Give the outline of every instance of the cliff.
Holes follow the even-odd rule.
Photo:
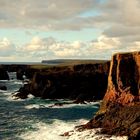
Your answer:
[[[33,78],[29,87],[29,93],[30,93],[37,97],[53,99],[58,99],[63,98],[76,100],[75,103],[80,103],[85,101],[100,100],[102,99],[106,91],[107,87],[107,79],[109,71],[109,68],[110,62],[103,62],[105,63],[93,64],[82,64],[66,66],[58,66],[49,68],[45,71],[39,71],[34,74]]]
[[[110,102],[114,102],[123,105],[132,105],[136,102],[139,102],[140,100],[140,52],[134,52],[134,53],[116,54],[113,57],[111,63],[109,75],[108,80],[108,86],[107,91],[103,100],[103,104],[100,111],[105,111],[107,108],[107,104]]]
[[[9,80],[9,76],[6,70],[0,67],[0,80]]]
[[[103,99],[103,102],[100,108],[95,117],[88,123],[85,125],[81,127],[83,128],[91,128],[98,127],[102,128],[102,133],[105,133],[113,135],[125,135],[129,136],[129,139],[136,139],[134,140],[140,139],[140,52],[135,52],[133,53],[129,53],[115,54],[112,58],[109,75],[108,78],[108,84],[107,91]]]
[[[0,64],[0,69],[10,72],[16,72],[16,73],[17,80],[21,80],[25,79],[22,77],[25,76],[27,77],[25,78],[32,79],[35,73],[39,71],[43,71],[47,69],[47,66],[46,65],[36,64],[37,65],[31,64],[27,64],[29,65],[23,64],[2,64],[1,66]]]

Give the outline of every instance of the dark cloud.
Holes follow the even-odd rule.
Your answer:
[[[99,1],[97,0],[86,0],[86,3],[85,0],[60,0],[62,1],[54,0],[41,0],[37,1],[33,0],[16,0],[11,2],[11,0],[1,0],[0,3],[0,27],[20,27],[29,28],[44,29],[48,30],[53,29],[59,29],[59,25],[63,25],[66,21],[74,19],[72,25],[73,24],[75,24],[74,20],[78,16],[86,12],[89,12],[90,10],[94,10],[97,5]],[[67,30],[70,30],[69,26]],[[74,25],[71,27],[73,28]]]
[[[121,25],[117,24],[113,26],[110,26],[108,29],[104,30],[103,34],[104,34],[110,37],[128,37],[126,36],[130,37],[128,36],[134,36],[132,37],[139,35],[140,35],[140,26],[135,26],[137,27],[133,26],[135,27]]]

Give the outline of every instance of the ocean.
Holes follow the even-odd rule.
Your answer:
[[[75,126],[87,123],[95,114],[99,108],[99,102],[92,102],[85,104],[66,104],[62,106],[53,106],[55,103],[72,102],[68,100],[56,100],[42,99],[34,97],[30,94],[28,99],[20,99],[16,100],[12,96],[14,92],[18,90],[22,85],[23,87],[23,82],[16,79],[16,73],[13,72],[8,75],[13,79],[8,81],[6,80],[1,80],[0,85],[7,85],[7,91],[0,90],[0,140],[127,140],[127,137],[117,137],[113,136],[101,135],[95,134],[101,130],[99,129],[95,129],[87,130],[80,132],[76,131]],[[62,136],[65,132],[69,132],[69,136]]]

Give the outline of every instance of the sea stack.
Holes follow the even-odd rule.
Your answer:
[[[9,80],[9,76],[7,71],[4,69],[0,67],[0,80]]]
[[[107,107],[107,104],[111,102],[116,103],[123,105],[134,105],[135,103],[140,101],[140,52],[135,52],[133,53],[129,53],[115,54],[112,59],[111,63],[110,70],[108,78],[108,86],[107,91],[103,100],[103,104],[101,107],[100,113],[102,111],[106,111]]]
[[[131,139],[136,139],[134,140],[140,139],[140,52],[134,52],[132,53],[118,53],[113,56],[111,61],[110,70],[108,78],[108,85],[107,90],[100,108],[95,117],[88,123],[83,127],[85,128],[95,128],[99,127],[102,128],[102,133],[104,133],[112,135],[126,135]]]

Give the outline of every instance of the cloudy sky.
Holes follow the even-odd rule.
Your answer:
[[[93,59],[110,59],[111,55],[116,52],[133,51],[140,50],[140,0],[0,0],[0,61],[40,61],[43,59],[70,58]]]

